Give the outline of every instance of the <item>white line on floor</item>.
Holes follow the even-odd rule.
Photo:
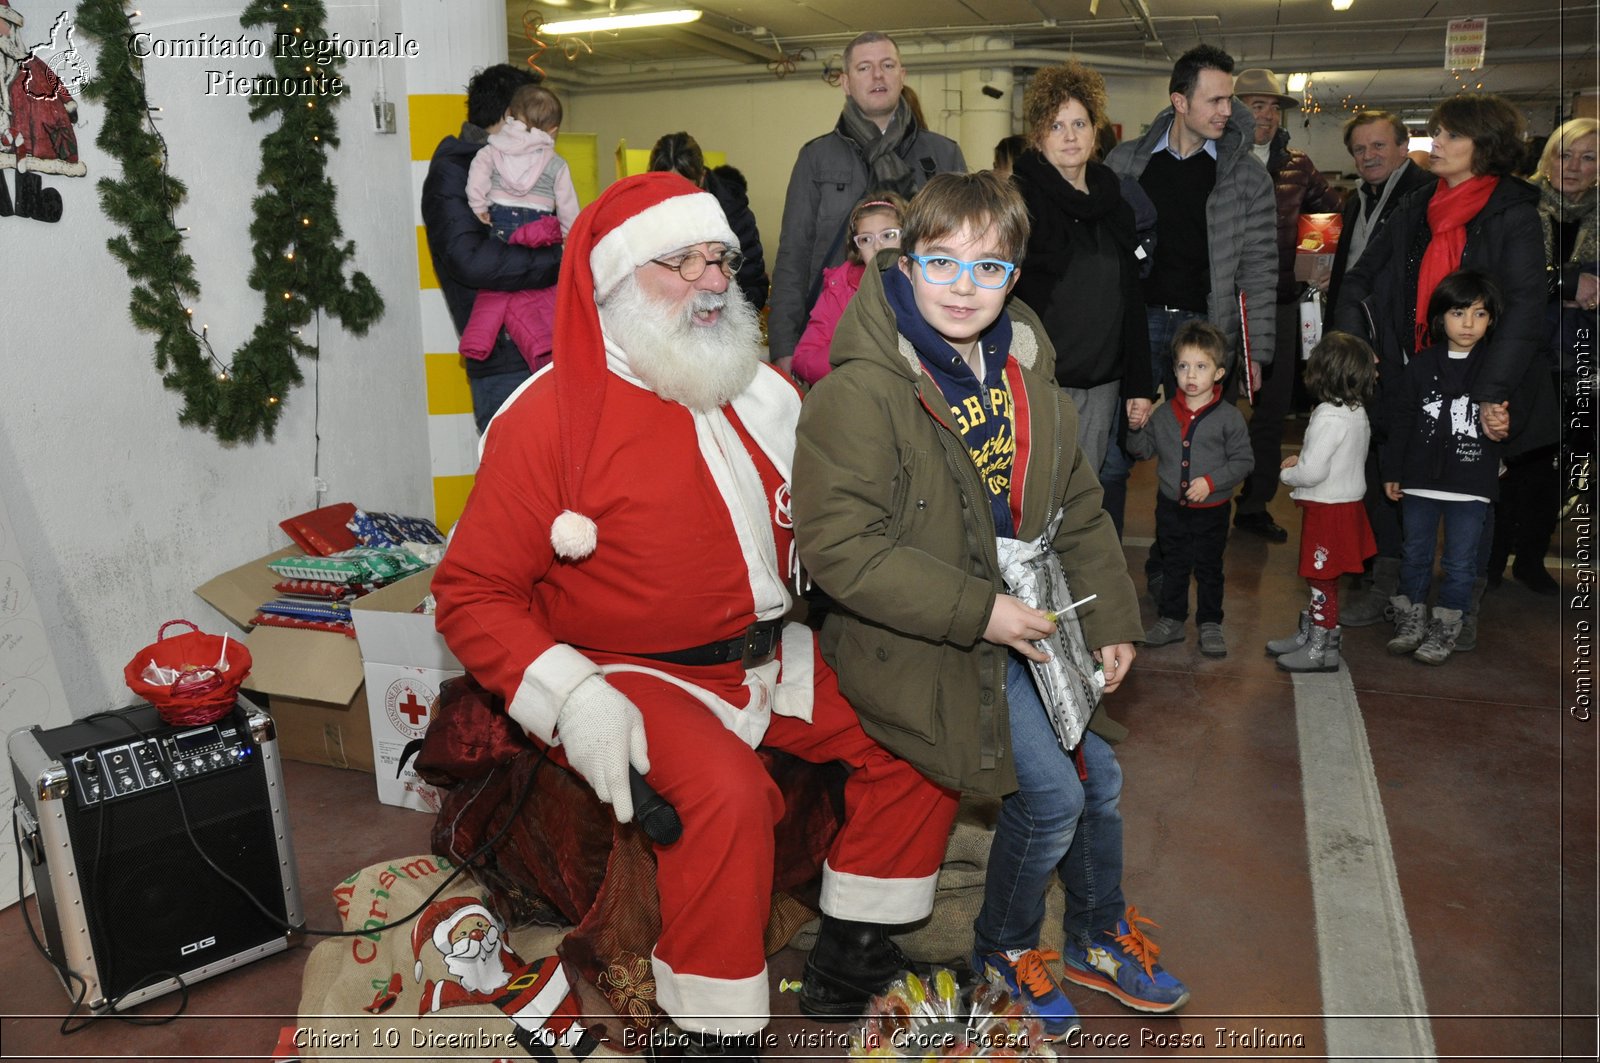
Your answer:
[[[1435,1047],[1368,741],[1347,667],[1333,674],[1293,675],[1308,849],[1316,919],[1322,997],[1328,1060],[1340,1061],[1381,1057],[1433,1061]]]

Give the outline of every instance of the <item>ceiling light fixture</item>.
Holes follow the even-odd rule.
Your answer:
[[[1293,93],[1303,92],[1307,85],[1310,76],[1304,72],[1296,72],[1288,75],[1287,82],[1287,91]]]
[[[1346,11],[1352,6],[1353,0],[1331,0],[1332,8],[1336,11]]]
[[[540,27],[541,32],[553,35],[570,35],[601,31],[613,31],[626,29],[685,24],[699,20],[704,12],[697,9],[678,9],[664,11],[621,14],[547,22]]]

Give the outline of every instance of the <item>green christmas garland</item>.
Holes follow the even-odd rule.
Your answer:
[[[322,310],[339,320],[348,331],[361,336],[383,314],[384,301],[364,273],[344,274],[355,253],[355,243],[342,240],[334,186],[327,176],[327,150],[338,146],[335,95],[275,94],[271,85],[316,76],[303,60],[275,54],[272,73],[256,79],[248,113],[253,122],[278,115],[278,128],[263,138],[252,224],[253,264],[247,283],[263,294],[263,317],[227,365],[213,353],[205,327],[195,331],[192,306],[201,291],[174,212],[186,197],[185,185],[168,171],[169,159],[145,87],[142,62],[128,45],[133,31],[128,5],[120,0],[81,0],[75,24],[100,43],[98,66],[84,94],[106,104],[97,144],[121,163],[121,178],[103,177],[97,183],[104,212],[125,230],[106,245],[125,266],[133,285],[128,309],[136,327],[155,334],[154,361],[165,386],[184,395],[180,421],[210,431],[226,443],[272,437],[287,391],[303,380],[296,356],[316,357],[317,347],[304,341],[300,331]],[[313,40],[325,38],[325,8],[319,0],[253,0],[240,16],[241,25]],[[316,67],[316,74],[337,77],[343,63]]]

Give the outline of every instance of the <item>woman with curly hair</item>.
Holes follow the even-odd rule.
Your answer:
[[[1016,158],[1011,180],[1021,193],[1029,213],[1030,233],[1015,294],[1038,313],[1057,352],[1056,379],[1072,399],[1079,414],[1079,444],[1090,467],[1098,470],[1119,423],[1119,405],[1125,405],[1128,425],[1138,429],[1148,419],[1154,395],[1146,320],[1141,290],[1134,209],[1122,195],[1122,181],[1095,158],[1098,130],[1106,124],[1107,92],[1101,74],[1076,62],[1041,70],[1029,83],[1023,100],[1029,147]]]

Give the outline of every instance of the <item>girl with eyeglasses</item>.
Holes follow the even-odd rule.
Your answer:
[[[904,199],[895,193],[871,193],[855,206],[849,218],[847,262],[824,270],[821,290],[812,309],[807,327],[796,347],[791,368],[794,375],[808,384],[814,384],[830,371],[829,354],[835,328],[846,307],[860,286],[867,262],[875,260],[878,252],[888,248],[899,248],[903,213],[906,205]]]

